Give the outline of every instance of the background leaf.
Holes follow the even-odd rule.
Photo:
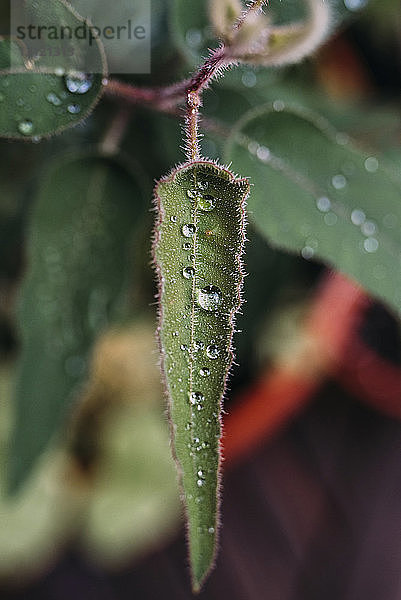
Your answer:
[[[88,355],[94,338],[117,314],[127,275],[126,260],[135,225],[141,212],[141,194],[130,172],[113,160],[87,154],[58,161],[50,170],[40,190],[33,216],[28,271],[23,288],[19,313],[21,326],[22,348],[16,394],[16,420],[11,452],[10,478],[13,489],[20,485],[66,414],[86,373]]]
[[[90,45],[74,38],[70,43],[73,51],[72,56],[65,56],[55,50],[60,44],[59,40],[46,40],[46,52],[42,55],[35,54],[35,49],[5,38],[0,38],[0,137],[34,139],[60,132],[78,123],[88,116],[100,97],[107,72],[106,58],[100,40],[96,40],[89,49],[90,60],[85,53]],[[59,24],[73,28],[80,26],[85,21],[62,0],[50,0],[35,2],[29,0],[22,5],[25,9],[21,14],[31,26],[39,25],[43,26]],[[86,73],[86,65],[90,65],[92,74]]]
[[[357,150],[349,142],[349,137],[333,130],[325,119],[299,109],[284,109],[284,103],[275,103],[249,112],[238,124],[227,143],[226,158],[233,160],[234,167],[248,174],[254,185],[249,202],[250,216],[257,228],[276,246],[301,253],[305,259],[321,259],[354,278],[366,288],[398,311],[401,307],[401,280],[393,268],[401,254],[401,237],[397,226],[401,220],[401,186],[397,176],[381,164],[377,157]]]

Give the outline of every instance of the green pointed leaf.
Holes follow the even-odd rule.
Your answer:
[[[249,187],[247,180],[235,178],[228,170],[206,161],[181,166],[158,184],[156,191],[156,207],[159,215],[155,233],[154,251],[159,282],[160,316],[159,332],[163,367],[167,388],[175,454],[180,472],[188,522],[189,547],[194,589],[199,589],[212,566],[215,554],[217,533],[220,456],[219,448],[221,408],[227,377],[232,361],[232,341],[234,316],[240,305],[243,276],[241,262],[244,241],[245,213],[245,201]]]
[[[37,46],[41,42],[28,40],[28,32],[25,28],[25,40],[0,38],[0,137],[21,139],[34,139],[58,133],[80,122],[90,114],[100,97],[107,72],[107,67],[103,47],[99,39],[94,39],[90,46],[86,40],[74,39],[60,46],[60,39],[46,39],[45,46]],[[80,26],[89,27],[84,19],[77,14],[65,0],[28,0],[22,5],[25,10],[15,14],[21,14],[22,27],[50,27],[65,26],[74,30]],[[90,66],[90,73],[85,73],[87,64]],[[66,48],[70,54],[64,54]]]
[[[397,275],[401,248],[401,236],[399,226],[401,222],[401,186],[399,178],[382,164],[381,160],[352,146],[347,136],[337,132],[322,118],[300,109],[284,109],[284,104],[275,102],[273,106],[264,106],[249,112],[238,124],[227,143],[226,158],[233,160],[234,166],[246,171],[254,185],[250,201],[250,217],[261,233],[276,246],[300,253],[306,259],[315,258],[324,261],[357,280],[368,290],[399,311],[401,307],[401,278]]]
[[[10,475],[12,488],[17,488],[23,481],[67,414],[85,376],[89,352],[96,336],[118,314],[127,276],[127,254],[140,211],[138,204],[141,194],[130,172],[114,160],[95,155],[84,155],[60,160],[54,164],[45,178],[38,196],[31,226],[28,270],[22,291],[19,310],[22,347],[16,393],[16,419],[11,451]]]

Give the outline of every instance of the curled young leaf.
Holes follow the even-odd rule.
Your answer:
[[[309,14],[304,22],[277,26],[271,25],[264,15],[251,12],[246,19],[241,27],[233,38],[229,47],[229,55],[241,62],[257,65],[270,66],[282,66],[298,62],[315,51],[325,40],[330,32],[331,16],[330,3],[324,0],[306,0]]]
[[[243,7],[240,0],[209,0],[209,17],[216,34],[220,37],[227,43],[231,42],[233,35],[233,28],[235,23],[242,13]]]
[[[159,285],[160,319],[158,330],[175,455],[180,476],[187,516],[189,547],[194,590],[199,589],[210,570],[215,556],[218,521],[219,475],[221,461],[219,441],[221,434],[221,409],[227,378],[233,359],[232,339],[234,330],[234,317],[241,304],[241,290],[243,281],[242,256],[245,238],[245,204],[249,189],[248,180],[237,178],[228,170],[208,161],[198,161],[179,167],[159,183],[156,189],[156,208],[158,216],[153,249]]]

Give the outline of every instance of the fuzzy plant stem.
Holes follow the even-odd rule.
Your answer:
[[[255,13],[260,10],[266,5],[268,4],[268,0],[253,0],[248,4],[246,9],[245,9],[240,17],[237,21],[234,26],[234,30],[239,30],[243,25],[248,16],[252,13]]]

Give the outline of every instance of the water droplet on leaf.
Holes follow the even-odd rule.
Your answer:
[[[379,163],[377,158],[373,156],[371,156],[366,159],[364,163],[364,166],[367,172],[373,173],[377,171],[379,167]]]
[[[78,114],[81,112],[81,108],[79,104],[69,104],[67,108],[67,111],[71,114]]]
[[[27,136],[32,134],[34,128],[33,124],[31,120],[25,119],[18,124],[18,130],[22,135],[26,135]]]
[[[329,198],[325,197],[321,197],[317,199],[316,204],[318,209],[322,212],[327,212],[330,210],[331,206],[331,202]]]
[[[193,224],[184,224],[182,228],[182,234],[186,237],[188,238],[193,236],[195,234],[196,230],[196,226]]]
[[[94,78],[93,74],[79,73],[72,73],[65,76],[65,84],[67,88],[71,93],[78,94],[84,94],[88,92],[92,87]]]
[[[222,301],[222,297],[221,290],[217,287],[213,285],[209,285],[197,291],[197,297],[198,303],[203,309],[208,311],[212,311],[216,310]]]
[[[244,86],[248,88],[251,88],[255,86],[257,82],[257,77],[254,71],[249,70],[244,73],[243,74],[241,80]]]
[[[365,221],[361,226],[361,232],[366,236],[371,236],[375,234],[376,232],[376,226],[374,222],[370,221]]]
[[[206,367],[200,369],[200,375],[204,377],[206,377],[210,376],[210,369]]]
[[[212,344],[207,347],[206,352],[207,356],[211,359],[217,359],[220,354],[220,350],[216,345]]]
[[[194,277],[195,273],[195,269],[192,267],[187,267],[182,270],[183,277],[187,279],[191,279]]]
[[[257,148],[256,153],[258,159],[265,162],[266,161],[270,158],[270,151],[267,147],[262,145]]]
[[[46,97],[47,101],[54,106],[60,106],[62,103],[61,99],[53,92],[50,92]]]
[[[306,247],[302,248],[301,253],[302,257],[307,260],[311,259],[314,255],[314,250],[313,248],[309,246],[304,246]]]
[[[338,174],[332,177],[332,184],[334,188],[338,190],[343,189],[346,187],[347,183],[345,176],[341,174]]]
[[[379,246],[378,240],[376,238],[370,237],[364,240],[364,248],[368,253],[372,253],[376,252]]]
[[[351,220],[353,224],[357,226],[361,226],[365,221],[366,217],[365,213],[362,210],[358,209],[354,209],[351,214]]]
[[[190,400],[191,404],[198,404],[203,402],[205,398],[201,392],[192,392],[190,395]]]

